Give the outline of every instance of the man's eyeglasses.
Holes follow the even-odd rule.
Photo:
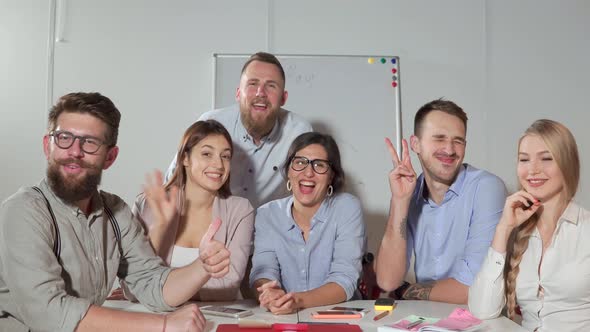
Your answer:
[[[295,156],[291,161],[291,168],[296,171],[303,171],[310,163],[314,172],[318,174],[324,174],[330,170],[331,166],[328,160],[319,159],[309,160],[308,158],[300,156]]]
[[[63,149],[67,149],[71,147],[74,143],[76,139],[79,139],[80,147],[85,153],[92,154],[96,153],[105,142],[97,138],[88,136],[77,136],[70,132],[66,131],[52,131],[47,135],[53,137],[54,141],[59,148]]]

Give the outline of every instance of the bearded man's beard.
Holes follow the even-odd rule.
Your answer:
[[[75,159],[67,159],[63,160],[55,160],[49,163],[47,169],[47,177],[49,186],[57,196],[67,203],[74,204],[79,201],[91,197],[100,185],[102,173],[102,167],[98,167],[98,165],[91,164]],[[65,176],[60,172],[60,167],[69,164],[77,164],[88,171],[86,175],[80,178],[76,178]]]
[[[255,117],[250,109],[240,109],[240,114],[241,120],[244,126],[250,135],[259,137],[263,137],[269,134],[272,130],[275,124],[279,114],[279,109],[270,109],[274,107],[267,101],[263,99],[255,99],[251,102],[251,106],[256,103],[266,103],[268,108],[268,113],[264,119],[255,119]]]

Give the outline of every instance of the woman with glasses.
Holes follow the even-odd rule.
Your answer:
[[[344,182],[344,173],[341,165],[339,149],[331,136],[312,132],[303,134],[296,138],[290,148],[283,168],[287,178],[286,186],[293,195],[264,204],[257,211],[255,230],[255,243],[250,278],[251,284],[257,291],[260,304],[275,314],[287,314],[299,309],[338,303],[350,299],[355,291],[361,270],[361,262],[365,240],[365,227],[360,202],[352,195],[341,192]]]
[[[495,235],[483,265],[469,291],[469,309],[482,320],[498,317],[506,304],[508,317],[514,320],[520,310],[523,328],[532,331],[590,331],[590,228],[590,212],[573,201],[580,179],[580,161],[576,142],[572,134],[563,124],[550,120],[537,120],[529,127],[518,142],[517,176],[521,189],[506,199],[502,216],[496,228]]]
[[[244,275],[251,249],[253,229],[253,208],[247,199],[231,195],[229,184],[230,164],[233,150],[231,137],[225,128],[215,120],[194,122],[185,132],[177,153],[177,159],[182,167],[178,167],[166,184],[162,186],[162,174],[158,172],[148,178],[143,193],[138,196],[134,208],[134,213],[145,226],[150,242],[156,252],[169,266],[178,267],[188,265],[196,259],[200,259],[202,268],[198,277],[202,286],[194,296],[193,300],[210,301],[224,301],[233,300],[238,297],[239,287]]]

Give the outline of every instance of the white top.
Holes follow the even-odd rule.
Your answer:
[[[199,248],[191,248],[174,245],[171,260],[170,266],[176,268],[185,266],[190,264],[199,257]]]
[[[529,331],[590,331],[590,212],[571,202],[558,221],[551,243],[545,252],[540,270],[538,270],[542,252],[542,241],[536,228],[530,237],[528,247],[523,256],[516,282],[516,299],[523,315],[522,325]],[[497,318],[505,304],[503,269],[505,262],[505,254],[501,254],[490,248],[481,269],[469,291],[469,309],[476,316],[482,319]]]

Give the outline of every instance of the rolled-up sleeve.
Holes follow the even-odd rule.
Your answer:
[[[365,226],[361,206],[359,200],[350,195],[345,195],[347,199],[340,201],[337,207],[337,216],[338,227],[334,245],[334,251],[330,270],[327,278],[326,283],[332,282],[336,283],[342,287],[346,293],[347,299],[351,298],[355,292],[362,268],[362,256],[364,252],[365,236]]]
[[[113,209],[121,229],[121,244],[123,251],[123,255],[119,267],[118,276],[123,279],[131,292],[139,301],[142,304],[152,311],[171,311],[176,308],[171,306],[164,302],[163,293],[163,287],[172,268],[166,267],[162,259],[155,254],[143,229],[139,221],[132,215],[131,211],[127,205],[121,202],[117,207]]]
[[[50,215],[44,202],[39,199],[26,202],[24,200],[8,199],[0,209],[0,278],[0,294],[3,287],[9,291],[8,296],[2,295],[1,299],[6,299],[0,306],[4,310],[10,312],[33,331],[73,331],[85,315],[91,303],[89,300],[71,296],[67,294],[62,273],[62,268],[53,252],[53,245],[55,240]]]
[[[499,316],[505,304],[504,284],[503,271],[505,263],[505,254],[500,254],[490,247],[481,268],[469,290],[468,302],[469,310],[477,317],[481,319],[492,319]]]
[[[481,180],[474,195],[474,201],[468,236],[462,255],[457,257],[451,269],[449,276],[468,286],[471,285],[481,266],[493,238],[496,226],[500,219],[506,197],[506,190],[504,184],[499,178],[490,176]]]

